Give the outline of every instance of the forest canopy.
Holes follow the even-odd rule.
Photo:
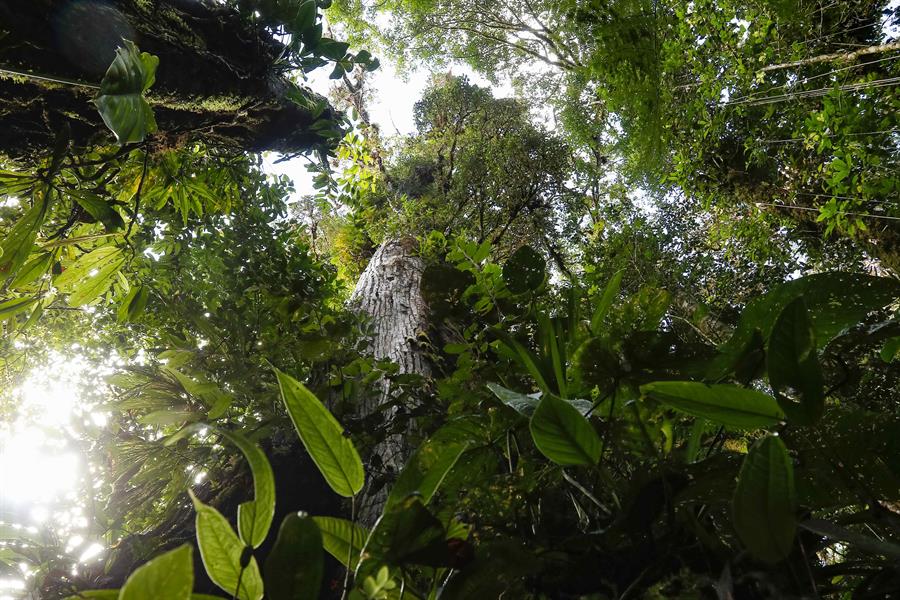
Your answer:
[[[900,595],[900,13],[897,1],[675,0],[445,0],[0,0],[0,599],[236,600],[677,599],[881,599]],[[406,133],[377,112],[383,104],[411,107]]]

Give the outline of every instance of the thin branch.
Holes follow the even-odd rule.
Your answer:
[[[886,44],[871,46],[847,53],[842,52],[819,55],[800,60],[771,65],[762,68],[759,72],[763,73],[792,68],[799,67],[825,62],[848,62],[853,61],[860,57],[868,55],[900,50],[900,41]]]

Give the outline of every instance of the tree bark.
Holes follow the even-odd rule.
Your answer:
[[[316,121],[337,116],[325,99],[292,83],[276,64],[284,46],[262,27],[254,25],[233,10],[205,0],[0,0],[0,68],[89,84],[81,86],[0,72],[0,148],[10,159],[27,163],[46,153],[62,124],[69,123],[76,148],[114,142],[92,101],[97,92],[89,86],[99,84],[123,38],[133,40],[143,50],[161,58],[156,80],[148,95],[160,130],[153,138],[163,147],[183,145],[189,138],[250,151],[302,152],[325,144],[325,140],[311,128]]]
[[[371,343],[375,359],[386,359],[398,364],[400,374],[417,374],[427,378],[431,375],[431,365],[418,340],[429,327],[429,311],[420,291],[420,284],[425,265],[423,260],[413,254],[414,242],[410,240],[390,240],[383,243],[377,250],[358,281],[350,300],[352,306],[371,320]],[[404,434],[391,434],[371,450],[368,473],[369,488],[360,502],[359,519],[364,525],[371,526],[379,516],[386,500],[389,485],[379,485],[373,489],[373,482],[380,480],[382,484],[400,472],[409,454],[409,445]],[[389,380],[383,379],[376,394],[363,400],[359,408],[360,417],[366,418],[382,408],[394,398]],[[399,409],[395,406],[384,411],[384,422],[389,423],[397,414]]]

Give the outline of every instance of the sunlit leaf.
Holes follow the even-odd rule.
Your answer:
[[[164,598],[168,600],[188,600],[191,596],[193,585],[193,568],[192,555],[193,551],[191,545],[184,545],[154,558],[138,568],[129,576],[121,590],[118,600],[158,600]]]
[[[196,521],[197,541],[203,563],[207,573],[212,581],[228,594],[233,594],[240,600],[260,600],[263,596],[263,583],[255,557],[250,556],[249,561],[242,563],[247,547],[238,537],[225,517],[214,508],[203,503],[190,493],[196,512]]]
[[[316,516],[312,518],[318,526],[322,536],[324,550],[346,567],[355,570],[363,547],[369,535],[369,531],[362,526],[341,518]]]
[[[5,278],[15,274],[28,258],[32,250],[37,235],[46,218],[49,207],[49,194],[35,193],[33,206],[13,225],[0,245],[0,278]]]
[[[148,134],[154,132],[157,128],[152,109],[143,94],[153,84],[159,60],[156,56],[140,52],[135,44],[128,40],[123,40],[124,46],[117,49],[115,57],[101,83],[99,94],[95,101],[104,122],[114,133],[119,144],[142,142]]]
[[[223,436],[237,446],[246,458],[251,469],[254,485],[254,500],[241,503],[238,507],[238,530],[241,540],[248,545],[255,548],[260,546],[267,536],[275,512],[275,487],[274,474],[267,458],[259,446],[249,441],[241,434],[231,431],[218,430]]]
[[[350,438],[346,436],[340,424],[318,399],[302,384],[285,373],[275,369],[283,401],[301,440],[316,465],[332,489],[341,496],[348,497],[355,495],[362,489],[364,482],[364,472],[362,462]]]
[[[662,381],[643,385],[640,389],[643,394],[677,410],[737,429],[755,429],[773,426],[784,419],[784,414],[774,397],[758,391],[733,385],[723,384],[710,385],[698,382],[678,381]]]

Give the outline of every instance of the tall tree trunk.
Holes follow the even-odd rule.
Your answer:
[[[156,80],[147,99],[153,104],[159,129],[155,138],[161,145],[180,145],[190,138],[250,151],[301,152],[323,144],[325,140],[311,127],[318,120],[335,118],[335,113],[324,98],[293,84],[275,64],[285,47],[268,32],[225,6],[204,0],[0,0],[0,147],[9,158],[23,162],[46,153],[63,123],[69,123],[76,146],[113,143],[112,134],[107,131],[92,101],[96,89],[123,38],[133,40],[143,50],[161,58]]]
[[[359,279],[350,300],[352,306],[371,319],[371,342],[375,358],[391,360],[399,366],[399,373],[429,377],[432,371],[429,362],[419,343],[420,334],[427,330],[429,323],[429,311],[420,291],[420,284],[425,265],[423,260],[413,254],[414,240],[386,240],[377,250]],[[384,485],[385,479],[389,482],[402,468],[409,453],[408,443],[404,434],[391,434],[372,449],[369,464],[369,488],[359,506],[359,520],[370,527],[380,514],[386,499],[389,485]],[[364,400],[359,408],[361,417],[371,416],[394,397],[389,380],[381,381],[379,392]],[[397,407],[392,407],[383,414],[385,422],[389,423],[398,411]],[[384,473],[371,472],[382,469]]]

